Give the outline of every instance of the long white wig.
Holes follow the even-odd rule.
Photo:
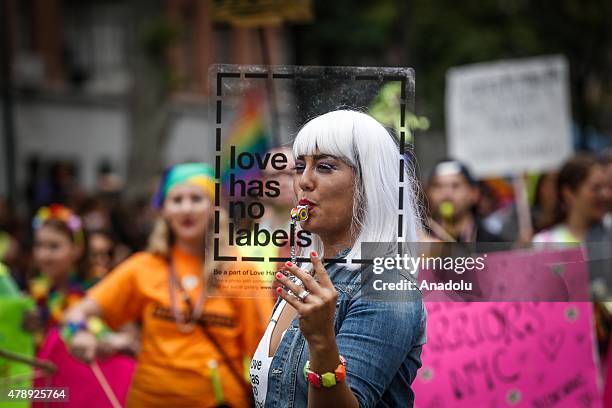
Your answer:
[[[298,133],[293,144],[294,157],[313,155],[317,152],[337,157],[352,167],[354,175],[354,187],[353,218],[351,228],[352,235],[357,238],[345,259],[349,260],[361,258],[361,243],[366,242],[418,242],[417,234],[421,226],[421,220],[416,201],[417,180],[414,171],[414,167],[404,157],[403,182],[400,183],[400,153],[398,141],[377,121],[367,114],[349,110],[336,110],[311,119]],[[317,235],[313,233],[313,242],[309,248],[304,248],[303,254],[315,249],[322,256],[332,257],[336,254],[323,254],[323,243]],[[402,234],[398,238],[398,214],[402,214]],[[400,210],[400,191],[402,191],[402,209]]]

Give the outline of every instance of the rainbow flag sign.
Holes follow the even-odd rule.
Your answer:
[[[237,166],[232,166],[232,158],[238,160],[238,156],[243,152],[264,155],[270,147],[269,143],[270,135],[266,126],[264,110],[266,105],[264,96],[259,91],[251,91],[245,95],[243,100],[242,105],[237,114],[229,136],[225,142],[222,149],[221,169],[222,191],[226,196],[229,192],[232,179],[239,179],[248,183],[249,180],[254,180],[260,176],[259,170],[256,165],[246,171]]]

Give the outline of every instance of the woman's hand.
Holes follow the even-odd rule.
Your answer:
[[[122,352],[123,353],[134,354],[134,337],[132,333],[120,332],[112,332],[104,336],[97,344],[97,355],[103,358],[107,358],[116,353]]]
[[[334,320],[338,295],[329,276],[316,252],[311,252],[310,257],[314,272],[314,277],[289,262],[282,269],[293,274],[303,282],[304,287],[296,285],[281,273],[277,274],[277,280],[295,295],[290,294],[282,288],[278,288],[277,291],[281,297],[297,310],[299,318],[299,327],[308,344],[309,352],[310,369],[317,373],[334,372],[340,363],[338,347],[336,341],[334,327]],[[359,402],[345,381],[331,388],[316,388],[312,386],[308,386],[308,407],[321,407],[330,405],[329,401],[334,401],[334,405],[338,407],[359,407]],[[304,297],[304,290],[311,292]]]
[[[277,288],[278,295],[298,311],[300,329],[311,348],[335,346],[334,319],[338,294],[331,281],[318,255],[313,251],[310,256],[314,272],[314,277],[307,272],[300,269],[289,261],[281,269],[294,275],[302,281],[304,287],[298,286],[281,273],[276,274],[277,280],[288,289]],[[297,296],[305,290],[309,292],[302,300]],[[288,293],[287,290],[292,291],[293,295]]]
[[[85,330],[80,330],[75,333],[69,346],[71,354],[76,358],[86,363],[92,362],[96,356],[97,341],[95,335]]]

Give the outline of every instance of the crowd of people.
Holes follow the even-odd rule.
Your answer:
[[[90,363],[98,356],[124,352],[138,361],[126,404],[134,406],[273,406],[271,400],[281,406],[317,406],[330,397],[347,406],[396,406],[413,397],[408,390],[418,371],[425,330],[425,312],[421,301],[373,305],[358,297],[350,266],[323,263],[323,257],[356,255],[362,242],[391,242],[397,235],[397,223],[388,221],[396,214],[398,145],[382,126],[366,114],[338,110],[312,120],[299,132],[292,150],[280,149],[293,157],[289,171],[265,170],[263,178],[278,181],[283,193],[269,203],[265,221],[274,228],[288,228],[290,208],[305,199],[312,216],[301,225],[316,236],[311,245],[300,254],[312,262],[296,265],[291,262],[265,265],[279,271],[270,284],[269,296],[234,296],[215,284],[211,271],[224,267],[212,259],[215,216],[221,224],[229,222],[227,212],[214,213],[214,170],[205,163],[174,164],[161,175],[152,201],[147,198],[129,204],[122,196],[122,182],[109,170],[101,171],[97,191],[89,196],[79,187],[70,166],[58,164],[47,179],[35,180],[28,192],[31,208],[9,208],[7,201],[0,201],[0,262],[4,264],[21,290],[36,301],[37,309],[24,316],[24,327],[33,333],[40,347],[50,331],[59,330],[74,358]],[[421,184],[406,170],[412,188],[405,189],[406,211],[404,230],[409,241],[478,242],[506,243],[508,248],[529,243],[563,243],[612,242],[612,153],[577,153],[556,170],[532,176],[530,230],[521,229],[518,206],[508,182],[475,180],[466,164],[454,159],[440,160]],[[602,352],[606,351],[609,316],[602,306],[600,339]],[[289,257],[289,248],[278,248],[272,256]],[[241,248],[242,255],[255,256],[252,248]],[[237,248],[226,248],[221,252],[233,255]]]
[[[530,218],[532,228],[527,236],[520,234],[516,201],[508,200],[503,205],[497,204],[504,199],[489,202],[497,199],[488,181],[476,182],[465,165],[457,160],[444,160],[436,165],[425,186],[430,212],[428,222],[432,236],[444,241],[481,242],[505,242],[510,244],[530,242],[582,243],[587,242],[604,242],[612,240],[612,151],[599,154],[580,153],[564,162],[560,169],[539,174],[534,184]]]

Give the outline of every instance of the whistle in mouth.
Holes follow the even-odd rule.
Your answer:
[[[298,221],[303,221],[307,220],[309,215],[308,212],[308,206],[303,205],[299,205],[296,207],[292,208],[290,213],[291,219]]]
[[[454,206],[452,202],[448,201],[443,201],[439,206],[439,212],[442,217],[443,218],[448,220],[449,219],[453,218],[454,212]]]

